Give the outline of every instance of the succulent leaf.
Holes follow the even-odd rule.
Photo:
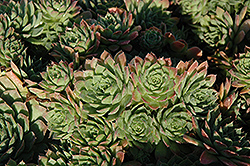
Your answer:
[[[46,139],[47,128],[46,121],[43,117],[46,111],[46,108],[42,106],[39,102],[34,99],[28,99],[28,91],[27,87],[23,87],[23,83],[13,70],[1,72],[0,79],[0,97],[1,95],[0,104],[0,127],[1,133],[0,140],[1,144],[0,151],[0,165],[6,164],[10,158],[18,163],[22,161],[27,162],[35,162],[38,157],[39,153],[43,153],[43,152],[47,147],[46,142],[42,142]]]

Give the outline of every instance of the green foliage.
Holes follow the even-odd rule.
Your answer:
[[[61,61],[57,64],[58,63],[52,63],[51,66],[47,66],[46,72],[41,72],[42,81],[39,83],[39,87],[40,86],[47,91],[52,93],[55,92],[60,92],[64,91],[67,86],[72,82],[73,78],[73,65],[72,63],[68,64],[69,63]]]
[[[1,144],[0,151],[0,165],[3,165],[7,163],[9,159],[12,159],[18,163],[23,160],[23,161],[28,162],[35,161],[38,157],[38,155],[44,151],[47,147],[46,142],[45,143],[47,129],[46,120],[44,119],[44,115],[46,111],[46,108],[40,105],[35,99],[31,99],[25,96],[29,93],[27,88],[22,86],[23,83],[15,72],[17,72],[16,67],[12,62],[12,70],[6,71],[1,72],[0,81],[1,79],[0,94],[1,97],[0,102],[0,125],[1,135],[0,140]]]
[[[248,156],[250,148],[249,140],[247,140],[246,135],[241,128],[234,127],[234,121],[229,118],[222,119],[222,117],[219,111],[214,111],[208,112],[207,119],[206,119],[203,127],[198,123],[196,119],[192,119],[194,130],[197,134],[197,139],[189,136],[184,136],[185,140],[190,143],[204,148],[204,150],[200,158],[201,164],[209,164],[215,162],[220,162],[227,165],[246,165],[250,162]]]
[[[155,27],[152,27],[142,32],[141,33],[140,44],[142,48],[148,50],[146,51],[161,52],[162,50],[162,49],[166,44],[166,40],[164,40],[164,37],[160,29],[159,29]]]
[[[177,104],[167,109],[161,109],[157,114],[157,118],[156,116],[157,123],[156,125],[161,136],[161,138],[166,145],[167,146],[171,146],[171,141],[174,141],[179,143],[183,143],[184,141],[182,138],[184,134],[191,130],[192,126],[191,122],[192,116],[192,114],[187,110],[185,108],[182,104]]]
[[[183,0],[34,0],[0,0],[0,145],[0,165],[46,165],[72,166],[79,165],[128,166],[144,165],[149,166],[177,165],[181,166],[188,165],[196,166],[207,165],[250,165],[249,129],[250,119],[249,44],[250,38],[249,1],[241,0],[195,0],[191,1]]]
[[[118,8],[110,8],[105,17],[99,15],[96,21],[95,20],[93,21],[97,26],[99,33],[100,31],[101,37],[101,46],[110,51],[115,52],[119,50],[130,51],[132,50],[132,45],[129,43],[133,40],[139,35],[138,33],[141,29],[140,25],[133,27],[134,20],[131,13]]]
[[[79,0],[79,4],[82,8],[82,9],[86,11],[90,11],[93,17],[96,18],[98,14],[104,16],[105,16],[109,8],[116,7],[121,8],[125,7],[123,0]]]
[[[88,117],[88,120],[76,126],[76,128],[71,138],[70,139],[73,143],[72,154],[73,152],[73,159],[72,161],[73,165],[108,165],[106,166],[113,165],[120,165],[124,158],[124,153],[121,145],[120,146],[114,131],[114,124],[106,120],[102,117]]]
[[[155,26],[159,28],[162,22],[166,24],[169,29],[173,27],[178,21],[178,18],[171,17],[171,12],[167,10],[169,6],[169,1],[167,0],[124,0],[126,7],[127,11],[128,11],[132,13],[134,18],[135,18],[135,25],[139,25],[141,26],[143,30],[149,29],[150,27]]]
[[[202,116],[206,116],[207,112],[210,111],[214,110],[219,106],[216,102],[218,98],[218,94],[217,91],[216,91],[211,88],[214,83],[216,79],[216,75],[210,74],[212,75],[207,75],[208,62],[204,62],[199,65],[197,61],[193,62],[194,61],[185,62],[185,63],[181,61],[176,67],[178,71],[177,72],[182,75],[178,81],[178,85],[176,90],[177,96],[179,99],[185,103],[187,109],[192,112],[192,114],[198,117],[202,118]]]
[[[33,0],[38,11],[42,12],[41,13],[42,20],[40,21],[44,22],[44,29],[39,38],[28,40],[29,41],[34,44],[39,44],[44,46],[48,49],[52,49],[51,44],[58,40],[58,33],[64,32],[67,26],[71,27],[73,23],[70,21],[73,20],[80,12],[80,8],[81,7],[77,6],[76,7],[77,1],[65,0]]]
[[[126,139],[131,145],[129,146],[131,146],[135,145],[140,147],[143,148],[143,143],[158,144],[158,143],[160,139],[159,134],[154,125],[155,119],[152,117],[150,117],[151,111],[142,104],[138,104],[131,109],[125,110],[119,118],[118,118],[116,123],[118,127],[117,132],[118,130],[118,137],[122,139]]]
[[[26,53],[26,49],[25,49],[24,45],[20,39],[17,39],[13,34],[10,38],[10,36],[6,39],[0,40],[1,49],[0,54],[0,64],[4,66],[9,67],[10,65],[10,61],[17,61],[23,57],[24,57]]]
[[[170,103],[175,101],[175,94],[174,89],[175,83],[175,79],[177,75],[177,69],[171,67],[171,59],[162,59],[164,58],[157,59],[155,55],[151,53],[146,56],[144,60],[138,57],[136,57],[131,61],[129,65],[131,73],[131,76],[135,89],[133,93],[133,100],[137,102],[143,102],[153,110],[160,108],[167,107]]]
[[[104,51],[101,56],[100,59],[94,58],[85,62],[85,69],[87,70],[77,72],[75,75],[76,82],[75,85],[75,92],[80,98],[84,103],[84,110],[88,112],[90,115],[105,117],[110,120],[115,119],[120,116],[121,112],[125,110],[126,106],[130,104],[132,97],[132,90],[133,86],[129,78],[129,70],[127,66],[125,66],[126,62],[125,54],[121,52],[117,53],[113,60],[111,56],[108,52]]]
[[[188,20],[189,24],[192,28],[193,32],[198,35],[201,40],[208,44],[208,50],[213,51],[210,53],[220,57],[218,54],[218,51],[226,51],[229,56],[231,57],[240,50],[241,51],[243,50],[246,43],[242,43],[244,38],[248,38],[246,35],[249,30],[249,20],[248,11],[247,7],[249,2],[244,0],[231,1],[231,0],[216,1],[212,0],[211,1],[203,0],[195,0],[191,2],[189,1],[183,0],[180,2],[182,9],[182,13],[187,15]]]
[[[232,65],[233,63],[233,67],[229,72],[234,79],[235,77],[235,80],[232,85],[235,87],[243,87],[242,91],[241,89],[241,94],[248,93],[250,92],[250,88],[249,75],[250,67],[249,69],[250,58],[250,54],[248,51],[245,53],[240,54],[238,59],[233,60]]]
[[[23,38],[34,38],[40,36],[43,31],[44,27],[44,23],[42,20],[42,14],[40,11],[36,10],[35,9],[34,3],[32,1],[24,0],[16,2],[12,0],[11,0],[5,5],[1,5],[0,10],[1,13],[7,13],[11,21],[11,26],[14,27],[15,31],[20,34]]]
[[[46,104],[48,111],[46,115],[45,116],[48,122],[48,129],[54,133],[53,137],[57,139],[62,139],[66,140],[67,139],[71,136],[75,129],[75,125],[78,124],[82,123],[84,119],[87,119],[87,113],[80,111],[83,110],[83,104],[76,96],[70,88],[69,86],[64,90],[66,91],[66,95],[58,94],[60,93],[55,93],[49,97],[51,101]]]
[[[99,46],[100,42],[100,33],[96,31],[97,27],[93,25],[91,26],[88,25],[85,20],[81,20],[80,25],[75,24],[72,29],[70,28],[64,33],[61,34],[59,38],[60,38],[60,42],[58,43],[54,43],[53,48],[53,52],[50,54],[58,60],[58,61],[62,59],[70,63],[70,62],[74,61],[74,66],[78,66],[79,67],[83,60],[87,58],[88,57],[96,56],[97,54],[97,50]]]
[[[61,166],[65,166],[69,165],[69,160],[71,159],[72,155],[71,156],[70,151],[68,143],[65,141],[60,141],[61,145],[52,144],[50,148],[45,155],[46,156],[40,156],[39,159],[39,166],[55,166],[53,165]]]

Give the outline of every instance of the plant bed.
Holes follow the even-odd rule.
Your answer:
[[[208,165],[250,166],[250,147],[249,143],[250,107],[250,47],[249,43],[250,17],[249,2],[244,0],[231,1],[197,0],[190,1],[186,0],[117,0],[12,0],[8,1],[2,0],[0,4],[0,128],[0,165],[18,166],[33,165],[45,166],[52,165],[64,166],[68,165],[133,166],[156,166],[191,165],[196,166]]]

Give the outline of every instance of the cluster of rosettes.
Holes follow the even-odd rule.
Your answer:
[[[113,124],[112,132],[117,134],[116,137],[120,140],[126,139],[131,147],[134,145],[141,147],[146,143],[150,143],[155,146],[162,140],[166,145],[171,147],[172,142],[182,143],[184,134],[192,130],[192,117],[198,117],[202,119],[209,109],[216,109],[217,92],[211,88],[215,80],[215,75],[207,75],[207,63],[198,64],[198,62],[191,61],[186,63],[180,62],[177,67],[173,67],[170,58],[158,58],[152,53],[147,55],[144,60],[136,56],[127,66],[125,54],[122,52],[117,53],[114,58],[106,51],[101,54],[101,59],[94,58],[85,62],[85,70],[76,72],[75,75],[74,92],[78,98],[83,104],[82,108],[85,115],[87,114],[89,118],[103,118],[109,123]],[[86,125],[79,125],[80,128]],[[201,103],[210,103],[205,105]],[[102,130],[96,128],[97,131]]]
[[[121,51],[116,54],[113,58],[108,52],[104,51],[99,58],[86,59],[83,69],[72,72],[72,64],[63,63],[53,64],[47,68],[47,72],[42,73],[43,80],[39,85],[44,89],[42,93],[46,94],[44,98],[49,97],[52,102],[48,103],[47,107],[49,111],[46,116],[48,123],[49,129],[54,133],[56,138],[71,140],[72,146],[72,162],[84,164],[99,164],[107,162],[118,163],[122,162],[124,158],[124,139],[130,147],[136,146],[143,148],[146,143],[156,147],[162,140],[167,147],[171,147],[173,143],[184,143],[183,136],[192,130],[192,117],[203,119],[209,110],[217,109],[216,103],[218,98],[218,93],[211,88],[215,80],[215,75],[207,75],[207,63],[205,62],[199,65],[197,61],[181,62],[176,67],[172,67],[172,63],[170,58],[158,58],[152,53],[147,54],[145,58],[136,57],[128,63],[127,63],[125,54]],[[34,93],[39,92],[34,88],[29,89]]]

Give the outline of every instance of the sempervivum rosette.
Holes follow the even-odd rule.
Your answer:
[[[179,85],[176,90],[177,95],[180,100],[181,101],[185,103],[187,109],[192,112],[193,115],[201,117],[201,118],[205,116],[209,110],[213,110],[217,108],[218,106],[217,102],[218,98],[218,92],[211,88],[216,79],[216,75],[210,74],[212,75],[207,75],[208,62],[204,62],[199,65],[197,61],[193,62],[193,61],[184,62],[180,61],[182,62],[179,62],[176,68],[178,69],[178,74],[180,74],[180,78],[178,84]]]
[[[177,72],[176,68],[171,67],[171,61],[168,57],[167,59],[161,58],[157,59],[155,55],[153,53],[147,54],[144,60],[139,57],[135,57],[130,63],[129,65],[131,72],[131,77],[133,82],[136,89],[133,93],[133,100],[137,102],[143,102],[153,110],[160,108],[167,107],[171,103],[170,101],[174,102],[175,98],[175,94],[174,90],[175,84],[175,77],[177,76]]]
[[[67,62],[60,61],[57,65],[57,63],[52,62],[51,66],[47,66],[46,72],[42,72],[40,76],[44,79],[38,84],[47,91],[51,93],[56,92],[60,92],[64,90],[73,79],[73,63],[68,64]]]
[[[241,128],[234,127],[234,121],[229,118],[223,118],[219,110],[214,111],[209,111],[206,119],[205,123],[201,124],[193,117],[192,121],[195,133],[195,135],[191,136],[185,135],[184,138],[187,142],[203,148],[204,150],[200,157],[201,164],[208,164],[216,162],[219,162],[225,165],[232,166],[245,166],[250,164],[250,143],[247,139],[247,134],[243,132]]]
[[[104,51],[101,56],[100,59],[94,58],[91,60],[86,60],[85,65],[85,71],[80,71],[75,74],[76,83],[75,84],[75,93],[79,96],[81,100],[85,102],[84,106],[84,110],[88,112],[91,115],[103,116],[109,119],[116,119],[125,108],[130,104],[132,97],[132,93],[133,87],[131,82],[129,78],[130,74],[127,66],[126,66],[126,59],[125,54],[121,52],[117,53],[113,60],[111,56],[108,52]]]
[[[158,133],[156,129],[153,124],[154,120],[154,118],[150,116],[152,112],[148,109],[142,104],[138,104],[138,105],[133,106],[133,108],[125,110],[122,114],[118,119],[116,123],[118,127],[117,129],[118,135],[118,137],[122,139],[126,139],[130,144],[132,147],[131,143],[137,146],[142,147],[144,146],[143,143],[156,144],[160,141],[160,138]]]
[[[241,90],[241,94],[248,93],[250,93],[250,80],[249,82],[250,76],[250,52],[248,51],[245,53],[239,54],[239,58],[234,60],[232,63],[233,63],[233,67],[229,72],[234,79],[232,80],[236,80],[232,83],[232,86],[240,88],[244,88]]]
[[[22,86],[24,84],[19,77],[21,75],[16,66],[11,62],[11,70],[2,71],[0,75],[0,134],[1,132],[0,140],[1,144],[0,149],[0,165],[5,165],[8,161],[8,160],[12,159],[18,163],[23,160],[25,162],[37,162],[38,156],[41,153],[47,148],[47,144],[43,141],[48,138],[46,137],[47,129],[46,120],[44,119],[44,115],[46,111],[45,107],[41,106],[41,104],[34,99],[27,97],[29,93],[27,87]]]
[[[64,32],[67,26],[72,26],[72,22],[71,22],[80,12],[81,8],[78,6],[76,6],[77,2],[76,0],[33,0],[37,9],[37,11],[41,12],[42,22],[44,22],[45,23],[43,31],[40,37],[41,38],[35,38],[28,40],[31,42],[35,44],[40,44],[46,47],[48,50],[51,49],[51,44],[58,40],[58,33]]]
[[[0,5],[0,13],[2,14],[6,13],[9,17],[9,22],[10,20],[11,25],[15,30],[18,33],[24,38],[28,39],[33,38],[40,36],[43,31],[44,26],[44,22],[42,20],[42,14],[39,10],[35,10],[35,6],[33,2],[33,1],[24,0],[18,1],[10,0],[9,2],[5,1],[4,5]]]
[[[163,47],[166,45],[166,41],[164,35],[163,35],[161,30],[155,27],[149,27],[151,28],[144,30],[146,31],[141,32],[140,44],[142,48],[148,50],[146,51],[161,52]]]
[[[11,27],[11,23],[12,23],[10,18],[6,13],[4,14],[0,14],[0,49],[1,47],[0,54],[0,65],[2,65],[8,67],[10,66],[10,61],[14,61],[15,62],[23,57],[26,53],[26,48],[24,47],[24,43],[21,41],[20,36],[16,33],[15,32],[15,28]]]
[[[74,126],[77,124],[82,123],[82,120],[87,118],[87,117],[86,113],[82,111],[83,107],[82,103],[76,96],[72,91],[69,86],[65,89],[66,95],[64,95],[57,93],[53,93],[53,95],[50,95],[50,100],[52,101],[48,103],[47,108],[48,106],[48,111],[45,116],[48,122],[48,129],[54,134],[53,137],[57,139],[65,139],[69,138],[72,134],[75,128]]]
[[[166,146],[170,146],[171,148],[172,141],[174,142],[181,143],[185,142],[183,139],[184,134],[192,130],[192,114],[187,110],[183,104],[177,104],[173,106],[174,107],[160,109],[157,114],[156,119],[157,123],[155,124],[157,128],[162,139]]]
[[[86,21],[82,19],[80,23],[80,25],[76,24],[74,24],[73,28],[68,28],[65,33],[62,33],[59,37],[60,40],[59,43],[54,43],[53,46],[53,52],[50,54],[58,60],[58,61],[62,59],[68,62],[70,62],[74,61],[75,65],[77,65],[81,64],[80,60],[84,60],[88,57],[95,56],[97,55],[97,50],[99,46],[100,42],[100,33],[96,31],[96,27],[95,25],[89,26],[86,22]]]
[[[69,161],[72,159],[72,155],[70,151],[70,146],[68,142],[63,140],[60,140],[59,143],[60,143],[59,145],[55,144],[51,144],[49,149],[43,157],[43,155],[39,156],[39,166],[56,166],[54,165],[61,166],[67,166],[69,165]]]
[[[169,29],[172,27],[178,22],[178,18],[171,18],[171,12],[166,10],[169,6],[170,5],[169,0],[124,0],[126,7],[127,11],[132,12],[135,19],[135,25],[139,25],[142,26],[142,29],[145,30],[153,26],[160,27],[161,23],[165,23]]]
[[[2,40],[1,38],[0,41],[0,65],[2,65],[8,67],[10,66],[10,61],[16,62],[23,58],[24,57],[26,53],[26,48],[24,46],[23,42],[19,39],[13,35],[11,36],[9,36],[9,37]],[[1,35],[0,37],[2,37]]]
[[[133,40],[140,34],[137,33],[141,30],[141,26],[135,26],[133,29],[132,26],[134,21],[132,17],[132,14],[118,8],[110,8],[105,17],[101,16],[97,17],[97,21],[93,21],[97,24],[98,28],[99,33],[100,31],[101,37],[101,43],[102,47],[106,48],[111,51],[114,52],[120,49],[124,51],[131,51],[133,46],[129,43]]]
[[[75,165],[85,165],[89,166],[94,165],[104,165],[111,166],[120,165],[124,158],[124,152],[122,147],[115,133],[114,124],[108,121],[101,117],[89,117],[86,121],[78,125],[76,125],[76,129],[70,139],[72,142],[72,151],[73,155],[72,164]]]
[[[194,111],[194,112],[199,113],[203,113],[209,110],[211,110],[215,109],[218,104],[216,103],[218,99],[218,93],[216,90],[212,89],[204,88],[200,88],[202,89],[197,89],[187,93],[184,97],[184,102],[186,103],[187,107]]]
[[[116,7],[120,8],[124,7],[124,1],[122,0],[79,0],[79,4],[82,8],[82,9],[86,11],[90,11],[94,18],[96,18],[98,14],[103,16],[107,13],[108,9],[112,7]]]
[[[54,29],[59,29],[61,24],[63,25],[67,25],[69,21],[79,14],[81,8],[78,6],[76,6],[77,2],[76,0],[34,0],[32,0],[36,2],[35,5],[42,13],[43,15],[43,20],[48,24],[45,26],[49,26],[49,28]]]

